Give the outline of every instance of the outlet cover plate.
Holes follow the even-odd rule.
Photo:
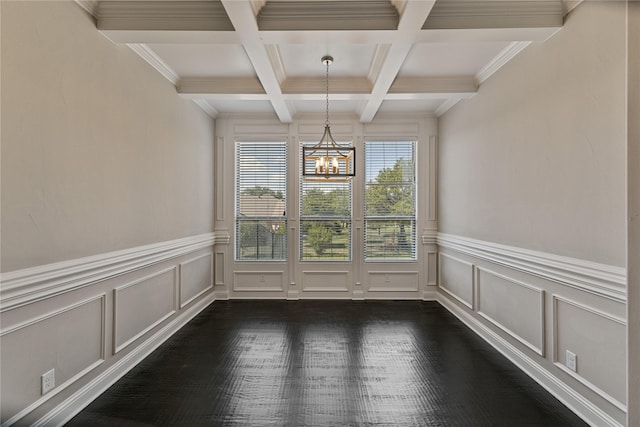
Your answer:
[[[51,369],[51,370],[45,373],[41,376],[41,390],[42,395],[44,395],[49,392],[54,388],[55,388],[55,369]]]
[[[566,364],[567,368],[575,372],[577,371],[577,358],[576,354],[568,350],[566,352]]]

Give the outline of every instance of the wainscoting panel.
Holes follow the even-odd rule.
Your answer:
[[[601,311],[558,296],[554,294],[553,298],[554,312],[554,363],[563,370],[622,410],[626,410],[626,362],[625,351],[620,351],[626,347],[626,322]],[[568,369],[566,355],[568,351],[575,353],[577,362],[575,371]]]
[[[103,362],[105,358],[105,293],[68,306],[8,328],[0,333],[2,339],[0,365],[2,373],[1,391],[2,397],[2,425],[9,425],[17,421],[34,408],[42,404]],[[55,388],[46,394],[41,394],[41,375],[54,368]]]
[[[626,269],[618,267],[454,235],[438,233],[437,240],[439,251],[439,301],[483,338],[521,368],[591,425],[618,427],[625,426],[627,411],[626,382]],[[575,370],[567,364],[567,350],[577,356]]]
[[[225,282],[224,281],[224,274],[225,256],[224,252],[216,252],[215,255],[215,286],[223,286]]]
[[[212,278],[211,253],[218,236],[213,233],[198,235],[5,273],[0,274],[0,351],[2,427],[13,425],[61,426],[213,301],[215,295],[210,291]],[[41,390],[41,375],[55,369],[55,388],[42,396]],[[183,279],[180,299],[179,278]]]
[[[440,252],[439,255],[438,281],[440,289],[444,291],[455,299],[471,309],[474,309],[474,283],[473,264],[445,253]]]
[[[233,288],[234,292],[284,292],[284,272],[280,271],[234,271]]]
[[[417,292],[419,289],[419,275],[417,271],[398,272],[396,271],[383,271],[379,272],[368,272],[368,282],[369,284],[368,291],[375,292]]]
[[[427,284],[429,286],[437,286],[437,269],[438,271],[437,263],[438,257],[436,252],[427,252],[427,273],[428,271]]]
[[[180,273],[179,300],[181,309],[196,299],[201,295],[209,290],[213,288],[212,277],[212,253],[206,253],[181,263],[179,269]]]
[[[545,354],[544,344],[545,332],[545,311],[544,302],[545,294],[543,290],[484,268],[476,267],[477,312],[483,317],[541,356]]]
[[[114,289],[114,328],[113,338],[115,354],[172,315],[176,310],[176,284],[177,268],[171,267]]]
[[[351,282],[351,273],[348,271],[307,271],[302,272],[302,288],[303,292],[349,292],[349,285]]]

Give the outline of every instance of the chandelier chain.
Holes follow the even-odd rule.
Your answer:
[[[327,60],[326,62],[325,60],[326,66],[326,119],[325,124],[329,126],[329,66],[330,62]]]

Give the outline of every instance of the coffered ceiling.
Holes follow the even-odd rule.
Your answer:
[[[330,111],[357,115],[362,122],[370,122],[379,112],[441,114],[460,100],[474,95],[483,81],[532,42],[545,40],[562,27],[564,14],[578,2],[561,0],[194,0],[96,1],[76,0],[95,16],[97,29],[114,42],[128,45],[174,85],[180,96],[193,100],[213,117],[227,113],[274,113],[283,122],[290,122],[298,114],[325,111],[325,67],[320,61],[328,53],[336,59],[330,67]]]

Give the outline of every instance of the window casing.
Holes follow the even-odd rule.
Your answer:
[[[373,142],[365,142],[365,183],[364,206],[364,261],[416,261],[416,145],[414,141],[395,142]]]
[[[286,214],[287,188],[287,142],[236,142],[235,226],[235,259],[239,261],[287,261],[287,218]]]
[[[352,250],[352,182],[311,182],[301,179],[300,186],[300,252],[299,256],[301,261],[350,261]]]

